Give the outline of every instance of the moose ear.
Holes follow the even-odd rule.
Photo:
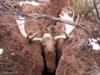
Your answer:
[[[42,45],[45,46],[46,42],[47,41],[43,39],[42,41]]]
[[[51,39],[53,40],[51,40],[53,45],[56,45],[56,42],[54,38]]]

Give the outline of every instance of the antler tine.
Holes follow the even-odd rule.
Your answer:
[[[64,33],[66,37],[67,40],[68,38],[68,36],[65,30]]]
[[[72,11],[73,15],[72,14],[73,21],[75,16],[75,11],[73,9]]]
[[[75,22],[77,23],[79,20],[80,16],[79,13]]]
[[[78,14],[75,22],[77,23],[79,21],[80,15]],[[72,17],[74,21],[75,13],[74,9],[72,10],[73,14]]]

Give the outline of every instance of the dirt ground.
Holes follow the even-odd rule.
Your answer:
[[[18,30],[16,22],[14,18],[15,18],[15,16],[8,12],[4,10],[0,9],[0,48],[3,48],[4,50],[3,54],[1,55],[0,56],[0,75],[46,75],[50,73],[44,73],[45,71],[45,64],[43,56],[42,48],[40,43],[38,42],[29,43],[27,39],[22,36]],[[66,40],[58,40],[57,45],[57,51],[58,53],[62,53],[61,56],[61,58],[58,57],[57,62],[57,67],[55,71],[55,75],[99,75],[96,73],[100,71],[100,51],[96,51],[92,50],[92,48],[88,46],[88,38],[95,36],[96,37],[100,37],[100,29],[99,31],[100,26],[87,20],[88,19],[80,19],[80,22],[84,22],[88,25],[84,25],[82,26],[86,29],[84,30],[83,28],[77,27],[72,34],[72,37]],[[33,20],[35,21],[28,21],[26,18],[25,26],[26,24],[26,29],[27,33],[31,32],[33,33],[39,31],[42,33],[39,33],[37,37],[42,37],[44,33],[48,32],[52,34],[53,36],[56,35],[61,34],[63,31],[63,23],[58,22],[48,19],[42,18],[44,19]],[[57,17],[61,10],[61,8],[66,7],[67,8],[66,4],[67,0],[57,0],[51,0],[52,6],[50,5],[47,6],[42,8],[44,9],[38,8],[40,10],[34,9],[33,10],[33,11],[25,9],[24,11],[27,13],[37,12],[41,12],[52,16],[56,16]],[[53,73],[49,75],[54,75]],[[58,50],[61,49],[61,51]],[[25,7],[24,5],[23,8]],[[60,2],[62,1],[62,3]],[[59,57],[59,54],[58,55]]]
[[[63,47],[63,52],[60,60],[58,64],[57,70],[56,71],[56,75],[97,75],[99,74],[100,64],[99,66],[100,62],[98,59],[99,59],[99,55],[100,51],[96,51],[92,49],[93,48],[89,46],[88,38],[89,40],[89,38],[94,36],[96,37],[100,37],[100,34],[98,29],[100,26],[96,25],[96,24],[89,21],[85,19],[86,20],[81,19],[80,22],[83,22],[89,25],[83,25],[85,26],[85,30],[81,28],[77,27],[73,33],[72,32],[72,37],[67,40],[66,41],[66,42]]]
[[[37,75],[41,75],[42,71],[43,71],[44,65],[43,59],[41,55],[41,45],[40,47],[39,43],[31,44],[29,44],[27,39],[23,38],[23,36],[21,36],[16,25],[16,23],[14,19],[13,18],[9,18],[10,15],[11,17],[11,14],[7,12],[3,11],[1,12],[0,13],[0,17],[3,19],[0,19],[0,47],[4,49],[4,51],[2,55],[0,57],[0,75],[29,75],[27,74],[33,75],[33,74]]]

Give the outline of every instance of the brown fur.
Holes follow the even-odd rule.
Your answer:
[[[48,71],[52,73],[53,72],[55,71],[56,67],[56,58],[55,45],[55,41],[53,37],[50,38],[48,37],[44,38],[43,37],[43,42],[42,43],[44,51],[45,56],[46,64]]]

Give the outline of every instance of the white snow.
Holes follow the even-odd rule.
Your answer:
[[[92,38],[90,39],[89,40],[89,47],[91,45],[93,50],[100,50],[100,46],[97,42],[99,41],[93,38]]]
[[[65,31],[68,36],[72,31],[73,31],[75,27],[67,24],[65,24],[66,28],[66,31]]]
[[[67,20],[73,22],[74,22],[73,17],[70,17],[67,12],[63,11],[62,12],[61,11],[62,15],[59,15],[61,19]],[[66,30],[67,31],[65,31],[68,36],[72,31],[73,31],[75,27],[69,24],[65,24]]]
[[[27,37],[27,35],[25,31],[25,18],[21,16],[18,16],[18,19],[16,20],[20,33],[25,37]]]
[[[22,6],[24,4],[30,4],[34,6],[39,6],[41,4],[37,2],[33,0],[34,1],[20,1],[19,5]]]
[[[99,40],[92,38],[91,37],[91,41],[96,42]]]
[[[0,56],[3,52],[3,48],[0,48]]]

